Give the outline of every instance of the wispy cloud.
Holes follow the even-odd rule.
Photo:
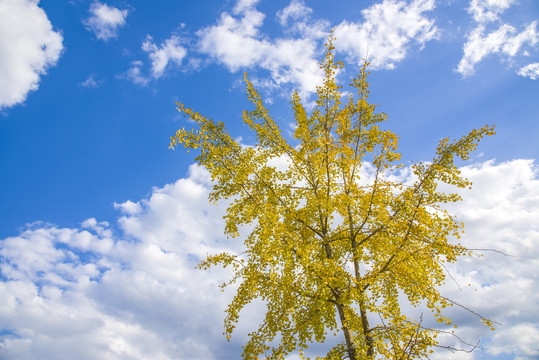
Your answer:
[[[487,56],[495,54],[504,55],[508,57],[513,57],[518,54],[525,44],[534,45],[538,42],[537,22],[534,21],[519,33],[512,25],[504,24],[498,29],[486,34],[486,28],[482,25],[475,28],[468,36],[463,49],[464,53],[463,57],[459,63],[456,70],[464,76],[469,76],[473,74],[475,70],[475,65],[481,61]]]
[[[476,22],[481,23],[485,23],[500,20],[500,15],[512,5],[516,3],[516,0],[471,0],[469,5],[468,12],[473,18]]]
[[[88,30],[94,33],[97,38],[106,41],[117,37],[119,29],[127,24],[125,20],[128,14],[127,10],[122,10],[96,1],[91,4],[89,11],[91,13],[89,18],[82,20]]]
[[[37,1],[23,0],[19,1],[4,1],[0,3],[0,57],[0,110],[24,102],[29,92],[37,90],[39,86],[40,77],[45,74],[48,68],[56,65],[63,49],[63,39],[60,33],[55,31],[44,10],[39,7]]]
[[[97,88],[101,86],[104,82],[104,80],[96,79],[96,75],[95,74],[91,74],[88,78],[81,83],[80,84],[81,87],[88,88]]]
[[[291,22],[295,22],[304,18],[312,13],[312,9],[306,6],[304,2],[300,0],[292,0],[288,6],[282,9],[277,12],[277,17],[281,26],[287,26]]]
[[[537,31],[537,21],[533,21],[519,32],[514,26],[504,23],[500,15],[516,2],[512,0],[471,0],[468,12],[476,22],[476,26],[469,32],[463,47],[463,55],[455,71],[461,74],[465,77],[472,75],[475,71],[475,66],[485,58],[491,55],[498,55],[510,60],[521,52],[525,45],[535,46],[539,40],[539,34]]]

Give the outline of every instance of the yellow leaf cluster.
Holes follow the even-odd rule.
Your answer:
[[[462,225],[439,206],[445,203],[459,201],[459,196],[436,191],[440,182],[463,188],[470,185],[455,165],[455,158],[467,159],[481,138],[493,134],[493,127],[486,126],[473,131],[453,143],[446,139],[441,141],[431,162],[414,164],[411,168],[417,179],[412,185],[395,182],[390,175],[401,167],[395,134],[380,127],[388,116],[376,112],[376,106],[368,103],[367,62],[352,83],[356,95],[343,98],[334,76],[343,65],[335,60],[331,37],[321,67],[325,73],[324,83],[318,87],[315,109],[308,115],[297,92],[290,99],[296,126],[291,141],[285,138],[265,107],[259,94],[245,76],[247,95],[255,109],[243,113],[243,120],[258,137],[255,147],[242,146],[228,134],[224,126],[181,104],[177,108],[198,125],[194,130],[179,129],[171,139],[171,147],[179,145],[199,151],[196,161],[208,169],[215,184],[209,200],[232,199],[225,215],[227,236],[237,237],[239,228],[250,225],[252,230],[245,240],[246,251],[241,258],[228,254],[211,255],[199,267],[204,268],[214,265],[230,266],[235,274],[231,281],[239,284],[235,297],[227,310],[224,333],[229,338],[243,308],[255,299],[263,299],[267,310],[262,322],[244,347],[244,358],[282,359],[286,354],[307,348],[311,342],[324,342],[328,334],[342,334],[343,343],[328,351],[326,358],[372,359],[381,357],[397,359],[427,357],[431,347],[437,345],[437,330],[423,327],[420,319],[409,319],[401,313],[400,302],[403,296],[413,305],[426,304],[441,323],[451,323],[440,312],[452,302],[441,295],[437,288],[445,279],[443,262],[452,262],[471,251],[449,240],[461,232]],[[364,186],[362,167],[372,168],[373,181]],[[288,165],[284,170],[270,165],[270,160],[285,159]]]

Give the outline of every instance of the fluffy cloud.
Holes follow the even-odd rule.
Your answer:
[[[255,2],[239,2],[235,8],[232,15],[224,12],[216,25],[199,30],[199,51],[209,55],[233,72],[243,68],[261,68],[270,71],[272,82],[267,86],[291,83],[299,86],[303,96],[313,93],[323,77],[316,59],[320,51],[320,46],[329,34],[330,24],[325,20],[312,18],[312,11],[302,0],[292,0],[289,5],[277,12],[277,20],[287,37],[274,40],[267,39],[259,30],[266,16],[254,8]],[[354,61],[360,62],[367,54],[373,67],[390,69],[395,67],[395,63],[405,58],[408,47],[414,41],[421,45],[437,37],[437,30],[433,21],[425,17],[424,13],[434,9],[434,0],[415,0],[408,4],[403,1],[386,0],[361,11],[365,19],[362,23],[344,21],[335,28],[335,47]]]
[[[152,74],[154,78],[158,78],[162,77],[166,68],[171,62],[176,64],[181,65],[183,59],[187,53],[186,49],[180,45],[180,38],[176,36],[173,36],[167,40],[158,47],[153,41],[152,37],[148,35],[142,46],[143,51],[147,52],[150,58],[152,65]]]
[[[464,54],[457,67],[456,71],[466,77],[472,75],[475,69],[475,65],[490,55],[496,54],[508,59],[515,57],[526,44],[532,46],[536,45],[539,40],[539,34],[536,29],[538,21],[534,21],[528,25],[520,32],[514,27],[508,24],[502,23],[494,30],[493,25],[501,22],[501,14],[516,2],[513,0],[472,0],[468,9],[468,12],[476,22],[476,26],[468,33],[466,41],[463,47]]]
[[[223,208],[210,205],[207,200],[209,184],[207,173],[196,167],[191,167],[190,177],[153,191],[149,198],[138,202],[127,202],[116,206],[125,214],[118,220],[123,234],[122,238],[115,237],[108,223],[89,219],[84,221],[78,229],[61,228],[41,223],[34,224],[17,236],[2,240],[0,244],[0,329],[2,336],[0,343],[0,358],[27,359],[149,359],[206,359],[237,358],[237,353],[232,355],[226,352],[240,349],[236,341],[227,349],[221,326],[225,304],[230,299],[229,292],[219,296],[218,283],[226,280],[226,275],[218,272],[194,270],[195,264],[208,253],[236,247],[222,237],[223,226],[222,222]]]
[[[458,309],[451,309],[451,315],[463,325],[461,330],[470,342],[474,343],[481,338],[482,351],[474,352],[478,359],[486,359],[502,354],[517,359],[535,359],[539,351],[539,315],[536,310],[536,305],[539,301],[539,295],[535,289],[539,284],[536,274],[539,269],[539,225],[536,220],[539,215],[539,181],[535,164],[530,160],[517,160],[498,164],[491,161],[464,167],[461,172],[473,182],[473,189],[461,191],[464,201],[450,209],[465,223],[465,234],[461,240],[462,244],[470,248],[499,250],[508,256],[492,251],[480,251],[484,257],[463,260],[448,268],[461,288],[448,282],[445,291],[450,297],[499,323],[495,332],[482,327],[474,320]],[[470,355],[467,359],[476,359]]]
[[[198,42],[195,51],[207,56],[228,68],[231,72],[254,70],[255,74],[251,74],[252,80],[258,84],[270,89],[287,84],[291,84],[299,88],[300,95],[305,98],[314,92],[324,76],[318,64],[318,58],[323,49],[321,45],[327,39],[331,26],[329,22],[323,19],[313,17],[313,10],[301,0],[293,0],[275,14],[284,36],[271,39],[260,31],[267,16],[256,9],[257,0],[238,0],[230,12],[222,12],[216,24],[197,30]],[[435,6],[434,0],[414,0],[409,3],[402,1],[386,0],[362,11],[365,20],[361,23],[344,21],[335,28],[337,50],[345,54],[354,61],[359,61],[368,54],[373,68],[394,69],[395,63],[404,59],[411,43],[415,42],[422,46],[428,41],[436,38],[438,32],[433,21],[424,16],[425,12],[432,11]],[[169,44],[176,57],[171,57],[172,52],[166,50],[163,46],[158,49],[150,38],[143,44],[143,49],[151,54],[154,77],[159,77],[165,64],[172,60],[180,63],[187,53],[177,42]],[[132,66],[131,73],[140,74],[140,65]],[[130,76],[142,83],[139,76]]]
[[[297,31],[305,30],[301,37],[270,40],[260,34],[259,30],[266,16],[254,8],[255,1],[238,2],[234,10],[234,15],[223,13],[217,24],[203,29],[198,32],[199,40],[199,51],[210,56],[227,67],[233,72],[243,68],[259,67],[269,71],[274,85],[292,83],[299,86],[301,92],[305,95],[314,92],[323,77],[316,60],[319,37],[325,37],[327,33],[320,30],[324,23],[314,22],[304,16],[309,12],[302,2],[295,1],[289,6],[294,6],[301,11],[294,11],[289,7],[279,13],[280,22],[287,24],[289,18],[293,17]]]
[[[201,271],[193,268],[206,254],[228,250],[239,253],[241,241],[222,238],[224,205],[208,205],[207,196],[211,185],[208,173],[200,167],[192,166],[188,177],[161,188],[155,188],[147,199],[116,204],[121,213],[118,223],[121,231],[113,231],[108,223],[89,218],[76,229],[62,228],[40,223],[33,224],[16,236],[0,241],[0,322],[1,326],[0,357],[23,359],[126,359],[231,359],[238,358],[241,344],[252,327],[257,311],[248,311],[231,343],[226,343],[220,331],[225,307],[230,300],[233,289],[220,293],[216,286],[230,275],[220,270]],[[497,164],[491,161],[463,167],[461,172],[475,183],[472,190],[463,190],[464,201],[455,205],[451,209],[466,225],[462,243],[472,248],[487,248],[501,250],[511,256],[486,251],[481,258],[465,258],[448,269],[458,286],[449,277],[443,293],[470,308],[503,324],[494,332],[484,328],[476,318],[457,308],[449,309],[450,315],[461,325],[457,333],[471,344],[480,339],[483,350],[455,355],[445,352],[436,353],[436,359],[485,359],[501,354],[517,359],[536,359],[539,352],[539,316],[536,312],[539,263],[539,181],[535,164],[528,159]],[[461,346],[448,337],[445,344]]]
[[[91,15],[86,19],[82,21],[88,30],[94,33],[97,38],[106,41],[113,38],[116,38],[118,33],[119,28],[126,24],[125,20],[128,14],[128,10],[122,10],[96,1],[91,4],[89,11]]]
[[[164,76],[166,70],[172,65],[180,66],[188,51],[181,45],[181,40],[178,36],[173,35],[158,46],[150,35],[148,34],[141,47],[143,51],[147,53],[151,64],[151,75],[145,75],[143,70],[144,62],[139,60],[131,61],[131,67],[124,73],[118,76],[121,78],[127,79],[138,85],[145,86],[149,84],[152,78],[158,79]]]
[[[149,83],[150,79],[144,75],[141,69],[144,64],[141,60],[131,61],[131,66],[125,73],[118,75],[118,78],[122,78],[127,79],[138,85],[145,86]]]
[[[408,4],[403,1],[385,0],[381,3],[376,4],[362,11],[364,22],[360,23],[344,21],[335,28],[336,46],[337,50],[345,53],[354,61],[360,62],[367,56],[373,68],[393,69],[396,63],[404,59],[410,44],[415,41],[422,45],[428,41],[436,38],[438,31],[433,21],[424,16],[425,12],[432,11],[435,7],[435,0],[415,0]]]
[[[63,39],[59,32],[54,31],[52,25],[43,9],[39,8],[37,0],[10,0],[0,2],[0,109],[9,107],[22,102],[26,99],[28,93],[38,89],[40,78],[50,66],[54,66],[59,58],[63,48],[62,43]]]
[[[528,77],[533,80],[536,80],[539,76],[539,63],[533,63],[525,66],[520,69],[517,73],[521,76]]]

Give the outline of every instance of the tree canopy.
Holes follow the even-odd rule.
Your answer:
[[[225,321],[225,336],[230,337],[244,307],[255,299],[262,299],[266,308],[265,316],[244,347],[243,358],[282,359],[287,354],[305,349],[313,342],[323,342],[334,335],[342,336],[342,342],[328,351],[325,358],[374,359],[407,359],[427,357],[432,346],[445,346],[438,343],[437,336],[441,330],[424,326],[421,319],[405,315],[401,308],[404,302],[428,308],[440,323],[451,324],[451,320],[444,316],[443,308],[455,304],[440,293],[439,288],[446,276],[444,263],[452,262],[473,252],[457,243],[463,227],[442,205],[461,199],[456,193],[444,193],[438,189],[441,183],[465,188],[471,185],[461,174],[455,162],[456,158],[467,159],[482,137],[494,134],[494,128],[489,126],[474,130],[456,141],[440,140],[433,160],[405,167],[413,173],[413,181],[403,182],[398,173],[404,169],[397,148],[398,136],[380,126],[388,117],[369,102],[368,65],[367,61],[350,84],[355,93],[344,94],[335,77],[343,65],[335,57],[331,38],[321,66],[325,75],[323,82],[317,89],[314,109],[308,113],[296,91],[290,99],[296,128],[288,140],[264,105],[260,95],[245,76],[248,98],[255,108],[244,112],[243,120],[257,136],[257,143],[251,147],[241,144],[228,133],[224,125],[178,103],[178,109],[198,125],[192,130],[180,129],[171,139],[171,148],[179,145],[199,151],[196,161],[211,173],[213,185],[209,200],[230,199],[225,217],[227,237],[237,237],[242,226],[253,230],[244,238],[245,250],[242,254],[223,253],[209,256],[200,265],[201,269],[219,265],[232,268],[234,275],[228,284],[238,283],[237,292],[227,310]],[[491,322],[474,313],[490,326]]]

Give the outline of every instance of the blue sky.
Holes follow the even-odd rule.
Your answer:
[[[484,140],[463,169],[476,186],[453,211],[467,223],[465,241],[475,247],[499,248],[516,256],[510,258],[492,254],[458,265],[453,271],[463,284],[472,283],[473,293],[448,284],[447,292],[505,324],[494,333],[483,330],[479,323],[455,313],[463,322],[461,333],[473,342],[482,339],[483,350],[471,353],[437,354],[439,359],[535,359],[539,354],[539,318],[536,314],[539,229],[539,183],[537,178],[539,93],[539,2],[532,0],[454,0],[364,1],[282,1],[252,0],[188,2],[170,1],[62,1],[0,0],[0,274],[0,358],[58,358],[60,348],[69,359],[83,350],[88,359],[161,358],[235,359],[256,311],[247,314],[236,338],[229,344],[221,336],[222,311],[231,294],[219,294],[214,285],[226,275],[219,272],[203,273],[192,269],[198,258],[218,249],[241,249],[241,245],[221,237],[223,206],[210,207],[205,199],[210,185],[204,170],[193,166],[194,157],[181,150],[168,150],[169,137],[180,127],[189,126],[175,108],[178,100],[225,124],[234,136],[241,136],[246,144],[255,142],[241,121],[241,112],[248,107],[242,78],[245,71],[262,94],[280,127],[291,130],[289,95],[297,88],[307,105],[320,77],[317,65],[330,30],[335,29],[337,55],[347,66],[339,78],[346,85],[366,55],[371,63],[371,100],[389,115],[388,126],[399,135],[403,162],[430,160],[441,137],[455,138],[486,124],[496,124],[497,135]]]

